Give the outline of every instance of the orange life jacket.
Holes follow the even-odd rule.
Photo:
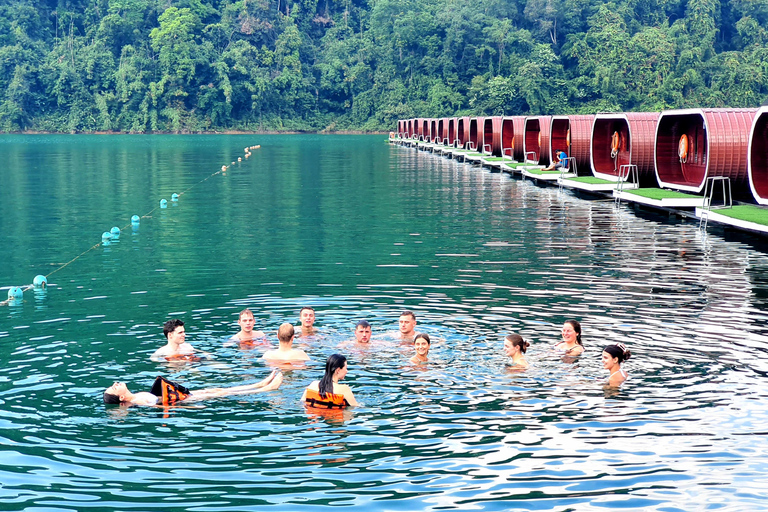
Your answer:
[[[328,409],[340,409],[350,406],[343,394],[338,394],[326,393],[325,398],[321,397],[318,391],[307,388],[306,393],[306,406]]]
[[[173,355],[169,355],[164,358],[168,361],[188,361],[193,362],[202,360],[200,357],[193,354],[175,354]]]
[[[191,393],[189,389],[166,379],[161,376],[157,376],[155,381],[150,391],[153,394],[159,397],[158,403],[166,405],[181,401],[188,397]]]

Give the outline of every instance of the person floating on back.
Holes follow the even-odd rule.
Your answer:
[[[279,342],[279,348],[267,351],[263,354],[262,358],[268,361],[281,362],[292,362],[296,361],[301,362],[311,360],[304,350],[293,348],[293,342],[295,333],[294,326],[289,323],[282,323],[279,328],[277,334]]]
[[[104,391],[103,400],[105,404],[135,405],[139,406],[172,405],[179,402],[188,402],[197,401],[220,397],[251,394],[279,389],[283,379],[282,373],[276,369],[266,379],[254,384],[222,388],[208,388],[200,390],[192,390],[159,376],[155,380],[150,392],[143,392],[131,393],[123,382],[116,382]]]
[[[307,406],[311,407],[325,409],[341,409],[358,404],[349,386],[338,382],[346,376],[348,370],[346,358],[342,355],[338,354],[332,354],[326,361],[325,373],[321,380],[313,381],[305,390],[300,400]]]

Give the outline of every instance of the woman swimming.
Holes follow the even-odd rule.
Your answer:
[[[523,369],[529,367],[529,364],[525,358],[524,355],[527,349],[530,345],[530,343],[517,334],[510,334],[505,337],[504,346],[504,350],[507,356],[511,357],[513,365]]]
[[[613,386],[620,386],[628,377],[627,372],[621,368],[621,363],[627,360],[631,357],[631,352],[626,348],[624,344],[620,344],[610,345],[605,348],[602,353],[602,359],[603,367],[610,372],[608,380],[608,385]]]
[[[430,348],[430,344],[431,344],[429,335],[424,333],[417,333],[414,339],[414,344],[415,354],[409,361],[413,364],[425,363],[428,362],[428,355]]]
[[[103,398],[105,404],[137,405],[141,406],[168,405],[183,401],[187,402],[227,396],[242,395],[274,390],[278,389],[282,382],[283,376],[279,370],[274,370],[266,379],[254,384],[222,388],[208,388],[200,390],[192,391],[185,387],[158,376],[153,385],[151,392],[141,392],[131,393],[123,382],[116,382],[104,391]]]
[[[325,372],[321,380],[312,382],[305,390],[300,400],[308,406],[326,409],[340,409],[349,406],[354,406],[358,405],[349,386],[338,382],[346,376],[348,370],[347,361],[345,357],[339,354],[333,354],[327,358]]]
[[[579,322],[575,320],[568,320],[563,324],[562,333],[563,341],[555,345],[554,349],[563,353],[569,356],[573,356],[580,355],[584,350],[581,338],[581,327]]]

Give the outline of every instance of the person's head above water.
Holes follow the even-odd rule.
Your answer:
[[[629,349],[627,349],[625,345],[621,343],[617,344],[610,345],[604,348],[603,352],[608,355],[613,359],[617,359],[616,363],[620,364],[621,363],[627,360],[631,357],[631,353]]]
[[[325,370],[325,374],[319,382],[318,387],[319,394],[324,397],[328,393],[333,393],[333,383],[337,382],[345,377],[347,372],[347,361],[345,356],[338,354],[333,354],[327,358]]]
[[[531,344],[521,336],[517,334],[510,334],[505,337],[504,348],[508,356],[512,357],[515,352],[514,347],[518,347],[523,355]]]
[[[303,329],[312,329],[315,319],[315,311],[312,307],[308,306],[303,306],[300,311],[300,321]]]
[[[582,330],[579,322],[575,320],[571,319],[564,322],[562,333],[563,341],[569,344],[574,341],[583,347],[581,336]]]
[[[399,330],[402,335],[410,336],[414,334],[414,331],[417,324],[415,314],[409,310],[405,310],[400,314],[399,321]]]
[[[293,325],[289,323],[284,323],[280,325],[277,333],[278,339],[281,344],[287,344],[291,343],[293,339],[295,334],[295,330]]]
[[[170,340],[169,336],[171,336],[174,332],[175,334],[180,326],[183,329],[179,332],[184,334],[184,322],[179,319],[171,319],[164,323],[163,331],[166,338]]]
[[[103,400],[105,404],[119,404],[124,401],[123,399],[129,392],[126,385],[121,382],[115,382],[103,392]]]
[[[356,325],[354,333],[357,342],[362,343],[366,343],[370,342],[371,337],[372,333],[372,328],[369,322],[365,320],[360,320]]]

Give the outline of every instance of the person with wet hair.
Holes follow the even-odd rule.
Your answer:
[[[400,314],[399,321],[399,334],[401,339],[405,342],[410,343],[414,340],[415,333],[415,328],[417,324],[415,314],[409,310],[405,310]]]
[[[166,344],[154,352],[149,358],[154,361],[193,361],[201,359],[195,353],[195,349],[186,340],[185,325],[183,321],[175,318],[165,322],[163,328],[163,332],[167,340]]]
[[[414,341],[414,346],[415,354],[409,361],[413,364],[428,363],[428,356],[431,344],[429,335],[425,333],[416,333]]]
[[[576,356],[582,354],[584,350],[584,348],[581,337],[582,330],[579,322],[575,320],[568,320],[563,324],[562,333],[562,337],[563,341],[555,345],[554,349],[568,356]]]
[[[115,382],[103,392],[103,400],[105,404],[116,404],[128,406],[141,406],[172,405],[178,402],[189,402],[227,396],[243,395],[275,390],[279,388],[283,379],[282,373],[276,369],[266,379],[254,384],[237,386],[225,388],[208,388],[200,390],[191,390],[181,385],[158,376],[155,381],[150,392],[139,392],[131,393],[124,382]]]
[[[623,343],[606,346],[602,353],[602,363],[604,368],[610,373],[608,379],[608,385],[618,387],[628,378],[628,373],[621,367],[621,363],[627,360],[631,357],[631,353]]]
[[[507,356],[512,357],[512,365],[524,369],[529,367],[529,364],[525,358],[524,355],[527,349],[531,344],[518,334],[510,334],[505,337],[504,344],[504,350]]]
[[[351,389],[348,385],[338,383],[346,376],[348,369],[347,360],[343,355],[337,354],[333,354],[327,358],[325,372],[324,376],[320,380],[312,382],[305,390],[300,400],[309,407],[324,409],[341,409],[351,406],[359,405],[354,396]]]
[[[318,330],[314,327],[315,317],[315,309],[309,306],[305,306],[300,309],[299,320],[300,318],[300,329],[299,336],[307,336],[316,334]]]

